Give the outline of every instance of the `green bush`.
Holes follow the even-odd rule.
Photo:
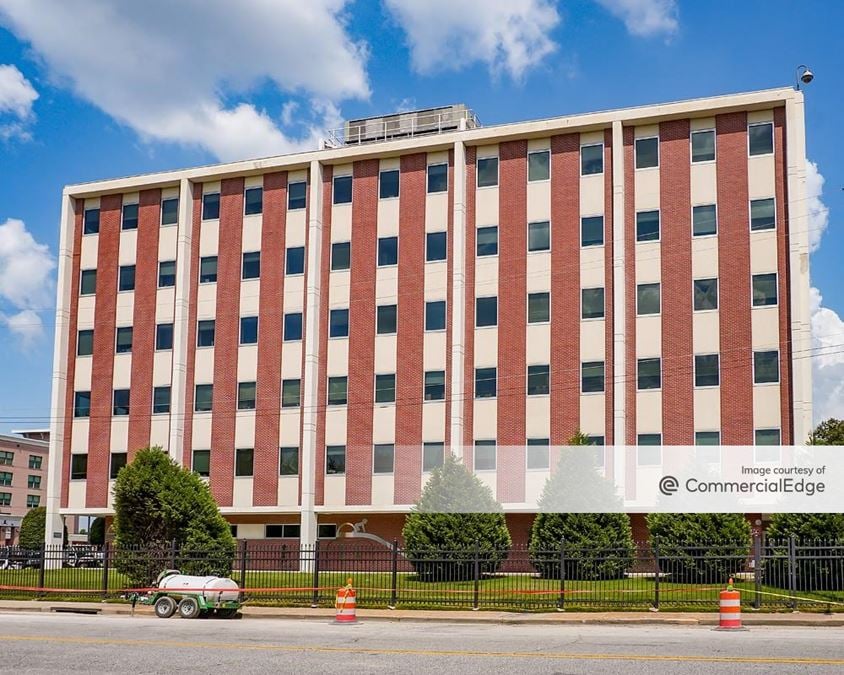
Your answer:
[[[805,591],[844,591],[844,514],[838,513],[810,514],[806,513],[775,513],[766,532],[768,558],[764,572],[766,583],[783,588],[790,588],[789,547],[788,540],[793,537],[798,548],[794,562],[796,590]],[[838,544],[833,549],[830,544]]]
[[[89,535],[89,541],[92,545],[101,546],[105,543],[105,519],[102,517],[96,517],[91,524]]]
[[[703,513],[696,514],[666,513],[653,513],[646,516],[651,539],[651,546],[658,549],[660,572],[669,574],[669,582],[724,584],[729,578],[746,569],[751,545],[751,526],[743,514]]]
[[[120,471],[114,489],[116,568],[127,575],[130,585],[144,587],[152,583],[163,569],[175,566],[186,574],[230,575],[236,546],[227,521],[221,516],[208,486],[198,475],[180,466],[158,447],[141,449],[132,462]]]
[[[45,542],[46,512],[46,507],[40,506],[29,510],[22,520],[19,535],[19,547],[26,549],[38,549],[42,548]]]
[[[472,579],[473,574],[476,555],[482,575],[497,571],[509,551],[511,540],[500,504],[494,498],[489,488],[448,453],[443,466],[434,470],[417,503],[407,518],[402,532],[407,557],[421,580],[435,581]]]

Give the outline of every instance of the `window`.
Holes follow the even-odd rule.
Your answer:
[[[494,186],[498,186],[498,157],[477,158],[477,188]]]
[[[327,539],[336,538],[337,528],[336,524],[318,524],[318,538],[323,539]]]
[[[474,471],[496,470],[496,442],[493,440],[476,440],[474,446]]]
[[[581,160],[581,174],[583,176],[603,173],[603,144],[583,145],[580,150]]]
[[[211,220],[219,218],[220,206],[220,194],[218,193],[203,194],[202,213],[202,220]]]
[[[443,299],[439,301],[429,301],[425,303],[425,331],[431,331],[444,330],[446,327],[446,303]]]
[[[127,463],[127,453],[123,452],[112,452],[110,456],[110,480],[116,480],[119,472]]]
[[[715,130],[702,130],[691,132],[691,160],[693,163],[715,161]]]
[[[444,443],[440,442],[425,442],[423,445],[422,468],[423,472],[430,472],[443,465],[444,457]]]
[[[395,402],[395,374],[375,374],[375,403],[391,403]]]
[[[302,330],[303,316],[301,312],[284,314],[283,341],[297,341],[302,339]]]
[[[397,305],[383,305],[376,308],[376,333],[380,335],[385,334],[395,334],[397,329]]]
[[[176,261],[164,261],[159,262],[158,283],[158,288],[174,287],[176,280]]]
[[[93,329],[86,329],[84,330],[79,330],[77,340],[77,356],[91,356],[93,353],[93,343],[94,333]]]
[[[304,274],[305,258],[305,251],[304,247],[291,247],[286,249],[286,263],[285,272],[288,276]]]
[[[71,473],[70,478],[73,480],[83,480],[87,478],[87,470],[88,458],[87,454],[71,454]]]
[[[780,429],[757,429],[755,432],[755,445],[781,445],[781,438]]]
[[[296,181],[298,182],[293,182],[288,185],[288,210],[293,210],[304,209],[306,205],[307,182],[303,181]]]
[[[122,210],[122,217],[121,230],[136,230],[138,227],[138,203],[133,204],[124,204]]]
[[[476,253],[478,257],[498,255],[498,226],[477,227],[477,232]]]
[[[773,153],[773,122],[764,122],[762,123],[752,124],[748,126],[749,151],[750,156],[763,155]]]
[[[80,276],[80,295],[94,295],[96,292],[96,284],[97,272],[95,268],[91,270],[82,270]]]
[[[207,256],[200,259],[200,270],[199,283],[215,283],[217,280],[217,275],[218,263],[217,256]]]
[[[776,225],[775,204],[774,198],[767,198],[763,199],[751,200],[750,205],[750,222],[751,231],[758,231],[774,229]]]
[[[345,176],[336,176],[333,180],[333,205],[352,203],[352,183],[353,179],[351,175]]]
[[[294,446],[289,446],[287,447],[280,447],[280,475],[298,475],[299,469],[299,448]]]
[[[350,242],[338,242],[332,244],[331,255],[331,271],[342,270],[348,270],[350,267]]]
[[[581,290],[581,311],[582,319],[597,319],[604,318],[605,314],[605,296],[604,287],[599,288],[585,288]]]
[[[720,445],[720,431],[697,431],[695,434],[695,445],[706,446],[715,446]]]
[[[43,458],[39,455],[29,455],[29,463],[28,465],[29,469],[40,470],[42,467]],[[0,464],[4,464],[1,460]],[[10,452],[6,454],[11,454]]]
[[[215,339],[215,320],[211,319],[212,320],[201,320],[198,322],[197,337],[197,347],[213,347]]]
[[[74,418],[86,418],[90,416],[90,391],[80,391],[74,393]]]
[[[492,297],[484,297],[476,299],[476,327],[497,326],[497,297]]]
[[[0,473],[0,486],[5,487],[12,487],[13,474],[10,472],[4,471]]]
[[[242,254],[242,280],[255,279],[260,278],[260,252],[247,252]]]
[[[381,171],[379,175],[379,198],[384,199],[395,198],[399,196],[399,169]]]
[[[640,358],[637,362],[637,388],[640,390],[661,389],[661,359],[657,357],[655,358]]]
[[[697,237],[717,234],[717,226],[716,207],[713,203],[709,205],[704,205],[694,206],[692,211],[693,225],[693,236]]]
[[[168,198],[161,201],[161,225],[164,226],[177,224],[178,220],[179,198]]]
[[[113,392],[113,416],[125,416],[130,414],[130,389],[115,389]]]
[[[604,244],[604,220],[602,216],[581,217],[581,247],[600,246]]]
[[[282,381],[282,397],[281,406],[284,408],[295,407],[299,407],[301,403],[301,382],[299,378],[295,378],[293,379],[286,379]]]
[[[245,190],[244,199],[245,204],[244,213],[246,215],[262,214],[263,195],[263,191],[262,187],[252,187]]]
[[[542,323],[550,321],[550,293],[546,292],[528,293],[528,314],[527,319],[528,323]]]
[[[94,209],[85,209],[83,220],[83,234],[97,234],[99,230],[100,211],[98,207]]]
[[[546,251],[550,250],[550,223],[546,221],[533,222],[528,224],[528,251],[532,252],[537,251]]]
[[[649,138],[639,138],[635,140],[636,169],[659,167],[659,139],[656,137]]]
[[[124,266],[119,267],[118,287],[118,291],[134,291],[135,287],[135,265],[128,265]]]
[[[445,192],[448,188],[448,165],[444,163],[438,164],[427,165],[427,192],[432,193]]]
[[[709,278],[707,279],[698,279],[693,281],[694,311],[718,310],[718,278]]]
[[[254,449],[250,448],[239,448],[235,450],[235,477],[249,477],[253,475],[254,453]]]
[[[447,232],[433,232],[426,234],[426,261],[429,262],[446,260],[447,254]]]
[[[445,371],[426,371],[424,377],[424,400],[428,401],[437,400],[443,400],[445,397]]]
[[[174,325],[171,323],[165,323],[161,324],[157,324],[156,327],[155,350],[170,350],[173,346],[173,337]]]
[[[326,447],[326,474],[345,474],[346,449],[345,445],[330,445]]]
[[[767,273],[765,274],[757,274],[752,276],[752,303],[754,307],[763,306],[772,306],[776,305],[778,300],[777,281],[777,273]]]
[[[398,264],[398,238],[394,236],[392,237],[382,237],[378,239],[377,262],[378,266],[389,266]]]
[[[639,212],[636,215],[637,237],[637,242],[654,241],[658,241],[660,237],[660,215],[658,210]]]
[[[719,376],[719,354],[709,354],[707,355],[695,355],[694,359],[695,375],[695,387],[707,387],[718,386],[720,381]]]
[[[550,176],[550,149],[528,153],[528,182],[549,180]]]
[[[526,469],[548,469],[550,465],[549,456],[549,447],[550,443],[548,438],[527,438],[526,459]]]
[[[11,493],[7,492],[0,492],[0,506],[10,506],[12,497]]]
[[[349,309],[331,309],[329,315],[329,337],[348,337],[349,325]]]
[[[158,386],[153,388],[153,401],[152,414],[165,414],[170,412],[171,402],[171,386]]]
[[[335,376],[328,378],[328,405],[347,405],[347,376]]]
[[[660,314],[660,283],[649,283],[647,284],[641,284],[637,285],[637,316]]]
[[[278,525],[265,525],[265,538],[288,538],[297,539],[300,537],[301,529],[299,524],[282,524]]]
[[[40,504],[40,495],[27,495],[27,499],[26,504],[27,508],[37,508]]]
[[[527,370],[527,395],[545,395],[549,394],[550,367],[547,365],[530,365]]]
[[[604,378],[605,366],[604,361],[597,361],[593,362],[583,362],[581,365],[581,389],[582,393],[595,393],[604,391]]]
[[[256,403],[256,382],[238,382],[237,407],[238,410],[254,410]]]
[[[133,340],[133,328],[131,327],[118,327],[116,330],[116,353],[120,354],[123,353],[131,353]]]
[[[241,317],[240,322],[240,345],[257,344],[258,340],[258,316],[253,316],[251,317]]]
[[[662,439],[660,433],[652,433],[650,434],[639,434],[637,438],[637,445],[642,447],[637,449],[637,464],[640,466],[659,466],[661,463],[661,449]]]
[[[208,477],[210,474],[210,450],[204,449],[206,450],[193,450],[192,455],[192,470],[199,475],[203,477]]]
[[[393,473],[394,467],[394,444],[375,444],[373,448],[373,474],[389,474]]]
[[[195,395],[194,408],[195,412],[209,412],[212,410],[213,400],[213,384],[197,384],[195,387]]]
[[[769,351],[755,351],[753,355],[754,357],[754,383],[758,384],[779,383],[779,354],[777,350],[771,350]]]
[[[489,398],[496,397],[497,393],[497,371],[495,367],[489,367],[485,368],[475,368],[475,398]]]

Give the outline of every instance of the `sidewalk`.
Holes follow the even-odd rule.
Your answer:
[[[586,612],[522,613],[491,611],[458,611],[364,609],[356,611],[359,621],[388,621],[528,625],[655,625],[716,626],[719,618],[717,613],[647,612]],[[53,602],[48,601],[0,601],[0,613],[19,612],[61,612],[128,616],[133,612],[128,604],[88,602]],[[742,615],[744,626],[815,626],[844,627],[844,614],[802,613],[758,613],[745,611]],[[335,615],[332,608],[317,608],[247,607],[242,610],[243,618],[331,621]],[[137,616],[153,616],[152,607],[138,605],[135,610]]]

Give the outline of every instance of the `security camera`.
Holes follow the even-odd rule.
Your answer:
[[[809,84],[813,80],[814,76],[811,70],[807,68],[800,76],[801,81],[805,84]]]

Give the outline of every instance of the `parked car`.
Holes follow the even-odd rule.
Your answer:
[[[64,556],[63,563],[65,567],[86,568],[98,568],[103,566],[104,555],[97,547],[90,545],[75,545],[64,548]]]
[[[19,547],[5,547],[0,550],[0,569],[13,569],[36,568],[40,567],[41,551],[24,549]]]

